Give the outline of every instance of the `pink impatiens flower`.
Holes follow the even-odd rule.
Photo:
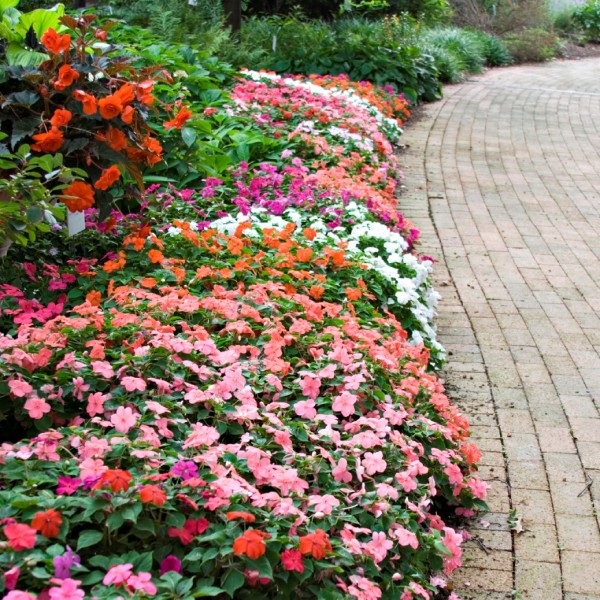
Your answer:
[[[33,392],[32,386],[28,383],[24,381],[18,379],[8,380],[8,384],[12,394],[16,397],[25,397],[29,394]]]
[[[110,420],[118,432],[123,433],[128,433],[130,429],[136,425],[137,421],[137,417],[139,417],[139,413],[135,412],[129,407],[124,407],[120,406],[117,410],[111,417]]]
[[[340,482],[349,483],[352,479],[352,475],[347,469],[347,461],[345,458],[341,458],[338,463],[336,467],[331,471],[335,481]]]
[[[334,508],[340,505],[339,500],[330,494],[323,495],[313,495],[309,496],[308,502],[309,506],[314,506],[315,513],[321,513],[322,517],[323,516],[331,514]]]
[[[302,558],[302,555],[299,550],[293,549],[285,549],[281,554],[281,561],[284,568],[288,571],[296,571],[300,573],[304,573],[304,566]]]
[[[368,475],[374,475],[375,473],[384,472],[387,466],[386,462],[383,458],[383,453],[380,451],[375,453],[369,452],[365,453],[361,463],[365,470]]]
[[[51,411],[51,406],[44,400],[36,396],[30,396],[23,406],[28,411],[30,418],[37,420],[42,418],[43,416]]]
[[[82,600],[86,594],[78,587],[81,582],[80,580],[75,580],[70,578],[62,579],[53,578],[49,581],[60,586],[51,588],[48,593],[51,600]]]
[[[303,395],[308,397],[313,400],[314,400],[318,397],[320,390],[321,381],[318,377],[314,377],[307,375],[300,381],[300,386],[302,390]]]
[[[130,376],[126,376],[121,379],[121,383],[127,392],[140,391],[144,391],[147,386],[146,382],[140,378]]]
[[[337,412],[340,412],[345,418],[353,414],[355,410],[355,405],[357,398],[355,395],[350,393],[351,392],[344,391],[333,400],[332,409]]]
[[[129,578],[132,574],[133,564],[129,563],[125,563],[111,567],[103,578],[102,583],[105,585],[113,585],[117,586],[126,583]]]
[[[373,558],[376,564],[384,560],[389,550],[392,549],[394,545],[392,541],[388,540],[384,532],[373,532],[372,536],[372,540],[364,545],[363,548],[364,553]]]

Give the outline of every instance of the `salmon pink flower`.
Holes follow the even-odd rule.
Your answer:
[[[110,568],[101,582],[105,585],[113,585],[117,586],[126,584],[132,574],[133,564],[129,563],[125,563],[116,565]]]
[[[19,551],[32,548],[35,546],[36,538],[36,530],[24,524],[16,523],[7,525],[3,528],[3,532],[8,541],[8,545],[15,551]]]
[[[137,424],[139,413],[135,412],[129,407],[120,406],[110,418],[110,421],[118,432],[122,433],[126,433]]]
[[[24,381],[17,379],[13,379],[8,381],[8,385],[13,396],[18,397],[24,397],[28,395],[33,392],[32,386],[28,383]]]
[[[120,379],[121,383],[127,392],[140,391],[144,391],[147,386],[146,382],[140,378],[130,376],[126,376]]]

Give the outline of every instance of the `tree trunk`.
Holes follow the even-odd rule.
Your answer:
[[[231,28],[234,34],[239,34],[241,27],[241,0],[223,0],[223,5],[226,18],[226,25]]]

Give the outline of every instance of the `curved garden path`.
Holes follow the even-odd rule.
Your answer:
[[[450,355],[444,375],[449,392],[470,418],[473,434],[484,451],[481,474],[494,485],[489,498],[490,512],[472,523],[472,539],[466,543],[467,562],[453,583],[460,597],[493,600],[499,598],[590,600],[600,598],[600,58],[493,70],[445,90],[445,99],[426,107],[424,117],[406,129],[404,140],[408,147],[399,157],[407,175],[405,194],[401,198],[405,214],[423,230],[424,252],[439,259],[434,282],[444,297],[440,307],[439,334]]]

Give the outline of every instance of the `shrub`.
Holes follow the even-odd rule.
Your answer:
[[[556,34],[542,29],[526,29],[520,32],[515,32],[504,36],[503,40],[509,50],[511,55],[516,63],[527,62],[540,62],[550,60],[559,53],[561,48],[560,41]]]
[[[588,40],[598,42],[600,42],[600,0],[589,0],[589,1],[575,9],[572,14],[572,18],[575,24],[582,29]]]
[[[481,71],[485,62],[483,47],[480,40],[477,36],[466,30],[452,27],[453,28],[436,28],[425,31],[422,36],[423,42],[428,46],[434,46],[445,50],[455,56],[457,60],[457,64],[462,66],[462,70],[471,73],[477,73]]]
[[[505,43],[501,39],[494,35],[479,31],[474,31],[473,33],[478,39],[483,52],[485,63],[490,66],[504,66],[510,64],[512,61],[512,57]]]

